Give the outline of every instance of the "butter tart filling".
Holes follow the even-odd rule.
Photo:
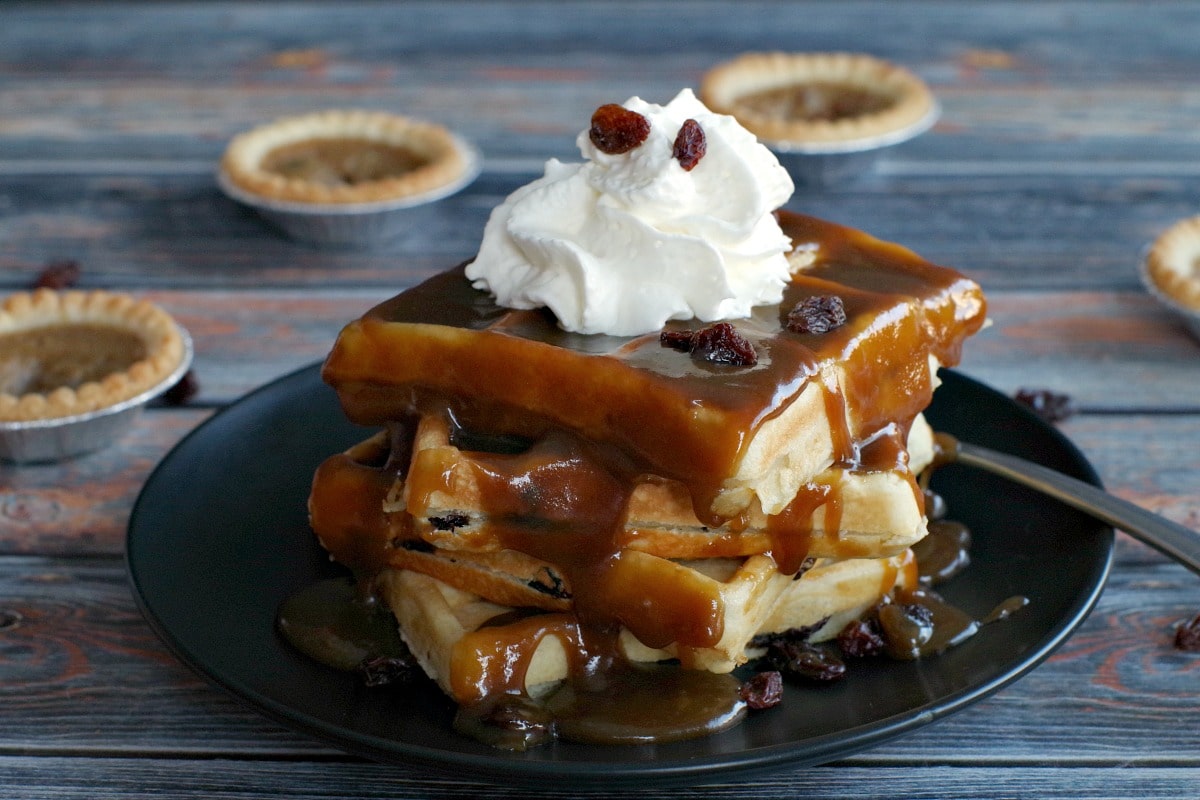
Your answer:
[[[398,200],[435,191],[459,180],[469,170],[468,156],[461,142],[442,126],[387,113],[359,111],[328,111],[289,117],[255,128],[232,139],[220,164],[224,176],[238,188],[268,200],[318,204],[354,204]]]
[[[781,144],[832,143],[905,135],[924,129],[938,112],[931,90],[918,76],[900,66],[860,53],[748,53],[712,68],[704,77],[701,90],[702,100],[713,110],[736,117],[740,123],[764,141]]]
[[[0,422],[21,422],[68,417],[103,409],[136,397],[160,385],[180,365],[186,348],[174,319],[157,306],[120,293],[67,291],[61,292],[45,289],[11,296],[0,307]]]

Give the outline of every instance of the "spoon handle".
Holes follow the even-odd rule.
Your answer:
[[[964,442],[956,442],[951,448],[942,444],[943,458],[987,471],[1036,490],[1122,530],[1180,562],[1196,573],[1200,573],[1200,534],[1079,480],[1021,458]],[[939,439],[948,438],[939,433]]]

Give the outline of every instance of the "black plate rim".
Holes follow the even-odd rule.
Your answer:
[[[124,563],[136,605],[150,627],[176,658],[195,673],[244,704],[280,724],[353,754],[388,763],[427,766],[443,772],[447,770],[488,781],[511,780],[542,785],[548,777],[580,786],[605,785],[682,785],[735,775],[748,776],[779,768],[813,766],[869,749],[955,713],[999,691],[1030,672],[1054,653],[1090,614],[1103,591],[1114,559],[1115,530],[1098,524],[1097,535],[1105,537],[1103,558],[1096,562],[1087,589],[1047,637],[1015,664],[992,679],[945,696],[931,706],[832,733],[802,740],[804,755],[796,757],[797,740],[704,759],[615,765],[609,762],[529,761],[507,758],[505,753],[479,755],[449,751],[406,742],[399,748],[396,742],[346,728],[336,729],[284,703],[279,703],[256,690],[226,679],[180,642],[173,631],[159,619],[144,593],[135,562],[137,532],[143,507],[156,477],[195,439],[208,435],[210,429],[243,405],[287,389],[293,383],[311,379],[323,362],[314,362],[274,379],[216,412],[183,437],[152,470],[134,504],[128,525]],[[956,382],[1012,406],[1012,411],[1040,429],[1073,461],[1079,478],[1099,487],[1103,486],[1093,466],[1069,438],[1000,392],[960,372],[942,368],[942,380]]]

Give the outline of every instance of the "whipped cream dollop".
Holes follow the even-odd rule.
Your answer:
[[[515,191],[490,214],[478,255],[465,272],[476,288],[490,291],[501,306],[523,309],[549,307],[565,330],[587,334],[636,335],[658,330],[669,319],[725,320],[748,316],[753,306],[779,302],[790,273],[787,253],[792,245],[771,212],[786,203],[794,188],[790,177],[771,152],[732,117],[713,113],[686,88],[664,107],[633,97],[622,106],[643,115],[650,124],[647,138],[629,151],[615,154],[599,149],[584,129],[577,141],[584,163],[547,162],[543,177]],[[687,170],[676,156],[676,140],[687,119],[698,123],[705,141],[704,155]]]

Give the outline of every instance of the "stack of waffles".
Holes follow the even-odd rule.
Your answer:
[[[652,662],[675,660],[684,668],[728,673],[752,655],[759,635],[803,628],[813,642],[829,639],[896,589],[915,585],[916,571],[910,548],[927,532],[923,501],[914,476],[932,459],[932,433],[921,415],[935,391],[937,366],[957,363],[963,340],[982,326],[986,309],[978,285],[895,245],[814,218],[780,212],[780,223],[793,242],[794,276],[781,303],[724,326],[669,324],[665,332],[629,338],[566,334],[546,312],[501,309],[468,282],[461,268],[443,273],[377,307],[344,329],[323,370],[352,421],[380,427],[379,433],[325,462],[315,475],[310,502],[311,525],[333,557],[370,582],[395,613],[401,632],[426,672],[457,702],[470,703],[497,692],[531,694],[605,661]],[[844,311],[844,321],[826,329],[789,323],[802,308],[822,307],[832,297]],[[674,345],[727,336],[751,357],[731,360]]]

